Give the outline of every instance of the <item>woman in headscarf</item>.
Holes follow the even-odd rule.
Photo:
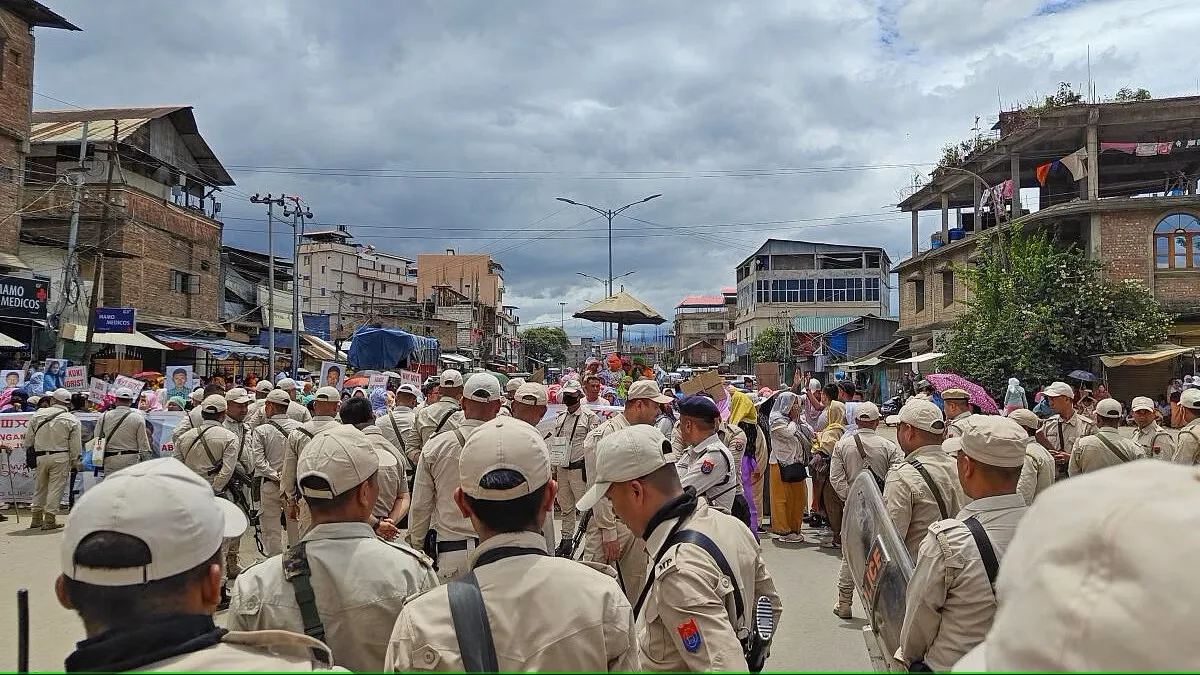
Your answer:
[[[387,414],[387,392],[382,386],[371,389],[368,398],[373,411],[377,418]]]
[[[789,390],[778,394],[769,417],[771,440],[769,467],[771,514],[770,534],[787,543],[804,543],[802,533],[804,509],[807,503],[807,471],[805,465],[807,450],[812,444],[804,435],[800,420],[802,411],[797,395]]]
[[[1004,397],[1005,414],[1014,410],[1028,407],[1028,403],[1025,392],[1018,379],[1014,377],[1008,379],[1008,385]]]
[[[832,547],[840,546],[842,503],[829,479],[830,458],[834,447],[846,432],[846,407],[841,401],[833,400],[826,405],[826,426],[817,436],[817,451],[814,458],[814,470],[819,466],[820,484],[818,495],[820,509],[833,533]],[[814,491],[818,490],[817,485],[817,477],[814,473]]]
[[[158,392],[151,390],[146,390],[142,396],[142,410],[149,412],[163,411],[164,407],[161,401],[160,401]]]
[[[759,512],[762,496],[762,486],[763,476],[766,468],[767,450],[765,435],[761,433],[757,423],[758,411],[749,395],[740,391],[731,389],[730,417],[728,422],[742,431],[746,438],[740,469],[741,485],[749,506],[752,531],[758,538]]]
[[[824,408],[820,414],[820,425],[816,428],[818,435],[814,443],[814,453],[810,464],[812,478],[813,494],[812,498],[813,516],[810,522],[814,525],[825,525],[829,523],[823,497],[825,487],[829,480],[829,452],[845,432],[845,405],[839,399],[839,386],[835,383],[829,383],[822,390],[822,401]],[[821,452],[822,445],[826,450]]]
[[[185,410],[186,400],[180,396],[170,397],[167,404],[167,411],[177,411],[182,412]]]

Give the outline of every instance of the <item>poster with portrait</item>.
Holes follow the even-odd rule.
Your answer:
[[[64,359],[47,359],[42,382],[44,392],[52,392],[56,389],[61,388],[66,388],[65,382],[66,376],[66,372],[69,362]]]
[[[327,361],[323,361],[321,365],[320,380],[317,386],[330,386],[341,390],[345,379],[346,366],[337,362]]]
[[[178,396],[187,400],[191,392],[195,388],[193,366],[179,366],[171,365],[165,367],[165,376],[163,385],[167,392],[167,398]]]
[[[21,370],[0,370],[0,384],[5,388],[13,388],[22,386],[25,380],[25,371]]]

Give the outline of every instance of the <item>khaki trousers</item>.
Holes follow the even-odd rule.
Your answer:
[[[807,481],[789,482],[782,481],[779,464],[769,464],[771,515],[770,530],[777,534],[802,533],[804,508],[807,503]]]
[[[105,456],[103,469],[106,477],[110,476],[120,470],[136,464],[141,461],[141,456],[137,454],[126,454],[128,455]]]
[[[261,511],[260,522],[262,531],[264,551],[268,557],[283,553],[283,527],[280,520],[283,509],[282,491],[278,482],[263,479],[261,487],[260,498]]]
[[[437,562],[438,566],[437,572],[440,583],[446,584],[469,571],[469,559],[476,546],[474,540],[469,539],[465,550],[449,551],[438,554]]]
[[[65,452],[38,456],[38,465],[35,471],[35,488],[32,505],[32,513],[42,512],[52,515],[60,515],[66,513],[61,504],[70,475],[71,465],[69,454]]]
[[[561,539],[566,540],[571,539],[575,533],[577,521],[577,513],[575,505],[582,497],[587,487],[583,477],[583,471],[559,467],[555,469],[558,488],[556,500],[562,513]]]
[[[591,562],[597,562],[613,565],[618,573],[618,580],[630,602],[634,604],[641,592],[647,570],[648,558],[644,543],[634,535],[624,523],[617,521],[617,540],[621,545],[621,551],[617,562],[606,560],[603,552],[601,535],[594,522],[590,524],[583,542],[584,550],[582,559]]]

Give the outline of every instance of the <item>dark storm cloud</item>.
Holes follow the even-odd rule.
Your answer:
[[[510,303],[520,305],[524,323],[558,320],[560,300],[571,309],[600,297],[599,285],[574,274],[606,275],[605,221],[553,200],[562,195],[602,206],[617,206],[661,191],[665,196],[628,212],[652,224],[616,219],[613,272],[638,271],[622,283],[667,316],[680,296],[733,284],[733,266],[769,236],[881,245],[897,260],[909,254],[908,222],[892,208],[915,169],[890,168],[702,178],[706,171],[913,164],[927,172],[942,144],[969,134],[975,116],[995,117],[997,89],[1013,104],[1086,73],[1084,34],[1092,45],[1092,69],[1114,85],[1148,86],[1156,95],[1191,92],[1154,64],[1176,62],[1170,44],[1150,38],[1161,23],[1136,2],[1054,3],[1054,14],[1036,0],[971,3],[887,0],[826,3],[653,2],[351,2],[215,0],[203,3],[165,3],[149,0],[47,0],[51,6],[85,30],[74,34],[40,30],[36,89],[80,105],[192,104],[206,138],[239,183],[224,196],[228,240],[241,245],[264,247],[262,210],[245,202],[246,193],[286,192],[305,196],[322,223],[348,223],[362,242],[409,256],[448,248],[492,251],[505,267]],[[341,169],[547,172],[523,179],[407,178],[342,175]],[[319,176],[265,172],[267,166],[315,167]],[[765,221],[799,222],[700,228],[695,226]],[[670,237],[660,236],[664,224],[683,228]],[[61,105],[38,97],[38,108]]]

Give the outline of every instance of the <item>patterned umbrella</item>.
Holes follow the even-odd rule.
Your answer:
[[[985,414],[995,414],[999,413],[999,407],[994,400],[981,386],[954,374],[940,374],[936,373],[924,376],[935,388],[939,392],[954,388],[965,389],[969,394],[969,402],[975,405]]]

